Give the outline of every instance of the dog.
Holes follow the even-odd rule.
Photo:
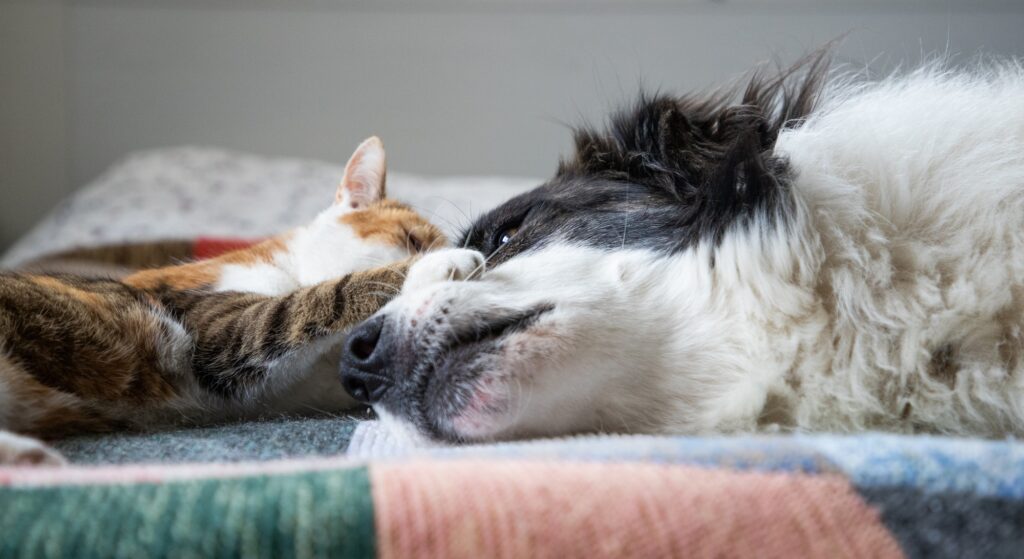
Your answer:
[[[381,418],[419,437],[452,442],[500,440],[588,432],[700,434],[775,430],[849,432],[865,430],[995,437],[1024,434],[1024,70],[1016,63],[987,63],[973,70],[951,70],[937,64],[872,82],[843,76],[820,53],[775,76],[756,72],[744,87],[702,95],[645,97],[612,117],[606,129],[582,128],[575,132],[575,148],[551,180],[474,220],[456,248],[429,255],[413,267],[400,295],[351,333],[344,353],[342,382],[353,395],[372,405]],[[457,282],[447,278],[447,269],[482,268]]]

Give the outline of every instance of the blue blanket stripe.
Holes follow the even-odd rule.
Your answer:
[[[408,449],[391,452],[392,458],[402,458],[414,454],[442,457],[487,457],[507,459],[549,459],[611,461],[640,461],[737,468],[744,470],[843,474],[857,487],[906,487],[928,492],[961,493],[987,497],[1024,500],[1024,443],[1014,440],[992,441],[925,436],[908,436],[872,433],[861,435],[756,435],[712,437],[670,437],[605,435],[455,448]]]
[[[995,558],[1018,558],[1024,556],[1024,501],[959,493],[927,493],[919,489],[904,487],[860,487],[859,491],[862,497],[878,511],[883,523],[898,541],[907,557],[932,559]]]

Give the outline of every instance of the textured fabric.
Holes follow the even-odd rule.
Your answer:
[[[63,468],[0,468],[0,508],[18,510],[0,518],[0,531],[16,534],[0,557],[38,550],[39,534],[55,525],[49,545],[69,550],[94,529],[111,529],[123,550],[153,545],[153,538],[171,538],[162,550],[195,549],[191,539],[175,540],[165,527],[172,520],[183,528],[241,538],[238,518],[223,512],[181,520],[167,509],[149,509],[152,499],[178,499],[156,491],[153,486],[204,487],[202,493],[237,495],[244,486],[249,515],[268,515],[301,534],[303,523],[287,524],[279,509],[281,480],[306,479],[317,495],[308,510],[342,499],[368,498],[328,491],[322,481],[366,465],[371,481],[376,548],[381,556],[431,556],[660,555],[874,557],[900,551],[910,557],[1013,557],[1024,547],[1024,445],[1014,440],[993,441],[869,434],[856,436],[786,435],[711,437],[595,436],[462,447],[375,446],[385,454],[358,458],[344,455],[258,462]],[[352,538],[346,528],[331,530],[329,538]],[[104,516],[73,514],[74,510],[101,510]],[[163,510],[141,520],[139,511]],[[221,556],[239,556],[231,546]]]
[[[149,433],[119,433],[83,436],[55,441],[52,445],[71,462],[78,464],[182,463],[189,462],[230,462],[337,455],[345,452],[360,415],[356,412],[350,417],[323,417],[279,418],[206,427],[181,428]]]
[[[981,496],[974,493],[943,493],[931,494],[920,490],[898,487],[861,488],[861,493],[869,503],[879,510],[885,524],[898,540],[908,556],[934,558],[1019,558],[1024,556],[1024,500]]]
[[[911,436],[874,433],[851,435],[796,434],[788,435],[747,435],[704,437],[675,437],[632,435],[597,435],[457,447],[429,445],[391,434],[376,421],[360,422],[353,435],[349,455],[363,459],[407,460],[417,457],[597,461],[610,460],[686,464],[763,471],[782,471],[816,473],[841,473],[862,487],[911,487],[930,492],[965,493],[1024,500],[1024,444],[1013,439],[997,441],[919,435]]]
[[[200,260],[213,258],[232,251],[250,247],[258,242],[258,239],[247,239],[212,237],[200,237],[194,242],[193,249],[193,258]]]
[[[376,544],[369,484],[365,468],[326,472],[232,479],[212,479],[126,485],[59,486],[40,488],[0,488],[0,557],[89,558],[192,557],[297,558],[330,557],[373,557]]]
[[[747,473],[645,464],[576,464],[438,461],[374,467],[371,471],[381,558],[570,557],[746,557],[783,558],[804,557],[902,557],[899,546],[871,510],[841,477]]]
[[[398,457],[405,456],[417,451],[432,448],[438,448],[438,445],[428,444],[423,441],[413,441],[408,438],[383,427],[381,421],[361,421],[354,428],[346,453],[352,458],[368,460],[376,458]]]

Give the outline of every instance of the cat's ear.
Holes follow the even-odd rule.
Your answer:
[[[386,159],[383,145],[379,137],[373,136],[362,142],[352,155],[346,166],[344,176],[336,192],[335,205],[343,205],[347,209],[362,209],[384,198],[385,194],[386,170]]]

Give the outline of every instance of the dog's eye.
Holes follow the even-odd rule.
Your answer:
[[[512,227],[501,231],[496,237],[497,241],[496,245],[499,248],[510,242],[515,235],[519,229],[518,227]]]

